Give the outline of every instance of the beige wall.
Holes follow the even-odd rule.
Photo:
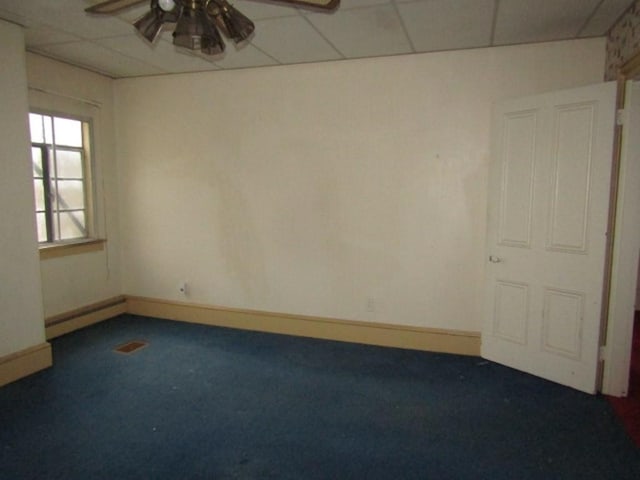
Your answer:
[[[113,82],[109,78],[64,64],[37,55],[27,54],[27,73],[30,90],[29,99],[31,106],[49,111],[72,113],[93,119],[93,170],[95,182],[94,198],[96,203],[95,236],[107,239],[106,250],[65,257],[42,260],[41,267],[45,317],[67,312],[121,294],[119,262],[117,204],[117,178],[115,164],[115,140],[113,128]]]
[[[115,81],[124,293],[173,300],[299,314],[450,329],[480,330],[484,257],[490,105],[496,99],[600,82],[605,53],[604,39],[565,42],[234,71],[121,80]],[[178,283],[189,281],[189,296],[179,294]]]
[[[0,144],[0,159],[2,170],[0,177],[0,262],[0,358],[42,343],[44,339],[43,313],[34,210],[34,199],[30,163],[28,155],[29,145],[27,126],[28,107],[25,68],[24,40],[21,28],[0,20],[0,47],[2,62],[0,73],[0,129],[3,138]]]

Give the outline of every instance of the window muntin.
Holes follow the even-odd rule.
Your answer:
[[[29,118],[31,137],[31,156],[32,160],[38,237],[39,243],[54,243],[72,241],[88,238],[90,233],[89,225],[90,215],[89,206],[91,189],[89,183],[89,123],[82,120],[37,113],[30,113]]]

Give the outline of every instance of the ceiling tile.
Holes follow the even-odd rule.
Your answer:
[[[601,36],[606,34],[612,25],[625,11],[630,5],[634,3],[634,0],[604,0],[594,15],[579,35],[582,37],[597,36]]]
[[[355,8],[359,8],[371,6],[389,5],[393,2],[390,0],[341,0],[340,10],[346,10]]]
[[[306,16],[325,38],[330,38],[332,43],[345,57],[350,58],[391,55],[412,52],[411,48],[400,19],[394,6],[389,5],[362,8],[341,10],[337,13],[329,15],[321,13],[314,13]]]
[[[257,48],[250,44],[243,45],[239,48],[231,42],[227,42],[226,52],[221,56],[209,57],[218,67],[225,69],[230,69],[277,65],[278,62],[261,51]]]
[[[54,1],[40,0],[0,0],[0,10],[10,11],[29,18],[32,20],[39,20],[46,19],[49,14],[58,12],[66,13],[82,11],[87,4],[86,2],[79,0],[58,0]]]
[[[241,13],[253,20],[261,20],[265,19],[299,15],[297,8],[291,5],[280,5],[268,3],[264,3],[253,0],[236,0],[234,1],[230,1]]]
[[[148,1],[145,3],[133,6],[122,11],[117,13],[117,17],[129,23],[133,24],[136,20],[140,18],[144,15],[150,10]]]
[[[79,38],[62,31],[57,30],[50,27],[38,25],[35,25],[25,28],[25,40],[28,47],[63,43],[76,42],[80,40]]]
[[[67,62],[96,71],[108,74],[113,77],[137,76],[164,73],[158,68],[113,51],[105,47],[85,41],[34,48],[35,53],[41,52],[46,55],[56,58],[64,59]]]
[[[496,22],[496,28],[494,42],[498,45],[545,41],[575,37],[601,0],[501,0]]]
[[[415,50],[420,52],[490,46],[495,5],[495,0],[433,0],[398,4],[398,8],[411,38]]]
[[[282,63],[298,63],[338,59],[342,58],[338,52],[310,25],[306,19],[300,16],[256,21],[256,31],[251,43],[277,60]]]
[[[29,21],[27,16],[19,12],[15,11],[15,9],[8,9],[4,8],[3,0],[0,0],[0,19],[3,19],[19,25],[26,26],[34,23]]]
[[[112,36],[127,33],[125,23],[114,17],[109,16],[89,15],[83,10],[92,3],[84,0],[0,0],[0,8],[28,18],[28,24],[42,24],[84,38],[98,38],[102,36]]]
[[[86,39],[93,39],[121,35],[130,34],[132,27],[129,23],[122,20],[116,17],[108,16],[99,16],[86,14],[83,10],[76,12],[55,12],[48,15],[45,19],[41,19],[42,23],[58,29],[63,29],[69,33],[73,34]]]
[[[158,39],[152,45],[145,41],[136,34],[127,36],[96,40],[95,42],[112,50],[156,67],[166,72],[178,71],[185,72],[214,70],[218,68],[215,64],[202,58],[190,54],[185,50],[174,46],[170,40]]]

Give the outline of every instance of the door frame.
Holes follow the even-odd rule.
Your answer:
[[[608,238],[604,280],[602,312],[601,343],[604,347],[603,364],[601,368],[601,381],[600,389],[603,393],[615,396],[626,396],[628,387],[629,371],[629,364],[631,353],[633,321],[633,313],[629,318],[628,312],[630,301],[632,313],[634,308],[635,298],[631,298],[618,290],[618,285],[635,285],[637,278],[637,265],[633,267],[634,277],[619,268],[625,260],[623,252],[637,248],[640,243],[640,230],[636,218],[624,211],[624,203],[640,195],[640,183],[628,180],[621,166],[624,144],[625,125],[616,125],[614,132],[614,148],[612,162],[609,222],[608,232],[613,232]],[[640,51],[638,51],[618,70],[616,108],[620,110],[625,108],[627,81],[640,75]],[[633,234],[629,234],[629,225]]]

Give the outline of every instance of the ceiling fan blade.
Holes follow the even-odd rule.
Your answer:
[[[85,9],[85,12],[95,14],[112,14],[133,6],[139,4],[144,3],[149,1],[147,0],[108,0],[92,6]]]
[[[340,4],[340,0],[274,0],[280,3],[284,3],[309,7],[314,7],[319,9],[332,10],[336,9]]]

